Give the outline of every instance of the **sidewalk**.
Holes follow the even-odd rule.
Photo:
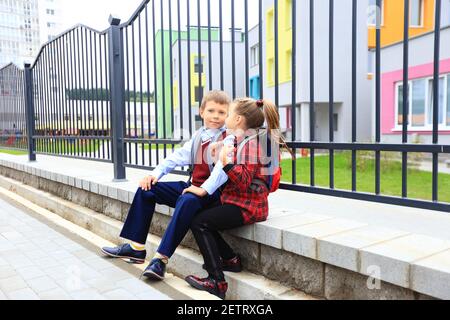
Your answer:
[[[0,300],[9,299],[20,300],[24,299],[57,300],[67,299],[86,300],[109,300],[113,299],[130,300],[165,300],[170,298],[137,278],[137,277],[118,267],[113,263],[101,257],[98,252],[92,251],[72,240],[67,236],[52,229],[46,225],[0,199]]]

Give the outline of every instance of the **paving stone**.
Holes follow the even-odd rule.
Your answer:
[[[0,279],[0,288],[5,294],[22,289],[24,289],[28,287],[27,283],[19,276],[15,275],[17,276],[13,276],[6,278]]]
[[[106,299],[111,300],[135,300],[137,297],[128,291],[122,288],[120,288],[106,292],[102,294]]]
[[[25,267],[17,270],[17,273],[25,280],[29,280],[45,276],[45,272],[43,271],[39,268],[35,266],[30,266],[32,267]]]
[[[39,298],[37,294],[32,290],[29,288],[24,288],[26,289],[21,289],[16,291],[10,292],[8,295],[9,299],[14,300],[39,300]]]
[[[41,300],[71,300],[72,298],[71,296],[62,289],[61,288],[57,288],[51,290],[39,293],[38,295]]]
[[[58,288],[58,286],[54,280],[47,276],[42,276],[44,277],[34,278],[36,279],[27,280],[28,285],[37,293],[39,293]]]

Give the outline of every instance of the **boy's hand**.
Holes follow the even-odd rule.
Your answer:
[[[141,180],[139,184],[140,188],[144,191],[148,191],[151,190],[152,186],[156,185],[158,183],[158,179],[156,177],[152,176],[147,176],[149,177],[146,177],[142,180]]]
[[[190,187],[186,189],[183,191],[183,195],[187,193],[191,193],[199,197],[204,197],[208,195],[207,191],[202,188],[194,186],[190,186]]]

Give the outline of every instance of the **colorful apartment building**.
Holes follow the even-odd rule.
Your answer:
[[[402,41],[404,36],[403,32],[404,28],[404,1],[398,0],[381,0],[381,7],[379,10],[381,18],[380,24],[381,34],[381,45],[382,47]],[[410,7],[409,24],[409,36],[413,37],[427,33],[434,30],[435,0],[410,0],[409,7]],[[375,10],[370,10],[373,14],[369,19],[369,28],[368,32],[369,42],[369,48],[375,48],[376,44],[375,35]],[[447,8],[450,8],[450,0],[442,0],[442,9],[441,13],[442,17],[441,24],[446,25],[450,23],[450,13]],[[369,6],[376,7],[376,0],[369,0]]]
[[[211,57],[209,54],[209,44],[207,34],[207,28],[202,28],[201,32],[202,34],[200,44],[201,58],[199,58],[199,54],[197,37],[192,37],[199,32],[196,27],[191,27],[191,35],[190,52],[188,52],[188,44],[187,37],[182,37],[173,42],[172,53],[174,99],[173,103],[174,111],[174,119],[175,137],[179,137],[181,133],[175,129],[181,128],[181,121],[183,121],[184,137],[188,136],[190,123],[192,124],[191,128],[193,132],[202,125],[202,121],[199,115],[199,106],[202,98],[205,92],[211,89],[221,89],[223,76],[223,88],[231,97],[234,90],[237,97],[245,96],[245,58],[245,48],[244,35],[240,29],[234,29],[235,37],[234,47],[235,63],[234,68],[232,63],[233,49],[232,42],[227,39],[232,38],[224,33],[224,39],[222,43],[223,57],[223,75],[221,75],[220,67],[221,45],[219,31],[214,29],[211,41]],[[235,87],[233,90],[233,68],[235,71]],[[209,72],[209,66],[211,62],[212,73]],[[178,52],[181,45],[181,58]],[[167,104],[167,98],[170,92],[166,96],[166,106]],[[181,73],[180,70],[180,61],[181,63]]]
[[[156,60],[156,73],[157,79],[156,94],[156,103],[158,111],[158,130],[160,138],[164,137],[171,138],[174,130],[172,127],[172,106],[173,104],[175,123],[179,120],[178,104],[179,94],[178,83],[175,78],[179,68],[178,49],[177,45],[179,40],[186,44],[188,37],[188,31],[181,31],[179,35],[178,30],[172,30],[172,43],[170,43],[170,30],[158,30],[155,36]],[[190,58],[191,70],[190,80],[193,85],[191,94],[192,98],[191,105],[197,104],[195,98],[199,91],[194,84],[199,84],[199,73],[197,68],[201,67],[196,54],[198,38],[198,27],[190,27],[189,36],[191,40],[191,54]],[[219,41],[219,33],[217,28],[211,28],[211,41],[215,43]],[[208,28],[200,28],[200,38],[202,42],[208,41]],[[171,63],[170,48],[172,45],[172,55],[173,59],[171,68]],[[202,80],[202,84],[205,83],[205,74],[203,71]],[[172,103],[172,83],[173,85],[173,92],[174,100]],[[173,84],[171,81],[171,69],[173,74]],[[202,54],[202,62],[206,55]],[[203,47],[203,53],[207,52]],[[184,60],[183,64],[187,64]],[[164,127],[166,132],[164,133]]]
[[[352,37],[352,1],[335,2],[334,13],[334,112],[333,116],[334,138],[336,142],[349,142],[352,137]],[[329,135],[329,1],[314,1],[314,88],[314,106],[315,120],[314,127],[315,141],[329,141]],[[309,39],[310,21],[310,0],[296,0],[296,9],[297,48],[296,57],[297,64],[296,73],[296,140],[310,141],[310,71],[310,43]],[[292,15],[292,0],[278,0],[278,50],[279,102],[282,130],[289,139],[292,135]],[[371,103],[370,97],[371,83],[367,76],[368,55],[367,50],[367,32],[357,32],[357,137],[359,141],[371,140],[371,119],[366,115],[370,113]],[[264,98],[275,100],[275,41],[274,37],[275,9],[273,0],[264,0],[263,31],[263,44],[251,41],[258,36],[258,28],[251,29],[249,36],[251,48],[262,45],[262,50]],[[357,30],[366,30],[368,0],[358,1],[357,22]],[[258,67],[252,66],[250,78],[259,77]],[[259,96],[257,91],[253,96]]]
[[[435,23],[434,19],[435,5],[434,0],[410,0],[411,11],[410,16],[409,61],[408,74],[409,78],[408,85],[409,90],[408,95],[408,142],[432,143],[433,99],[433,89],[434,29]],[[383,0],[381,32],[381,125],[382,141],[389,143],[401,143],[402,139],[403,113],[403,16],[403,1]],[[439,76],[439,112],[438,116],[439,130],[439,139],[441,143],[450,143],[450,0],[443,0],[441,11],[441,28]],[[369,43],[372,47],[370,35],[375,30],[369,30]],[[373,109],[375,111],[375,101],[372,101]],[[369,53],[374,57],[373,48]]]

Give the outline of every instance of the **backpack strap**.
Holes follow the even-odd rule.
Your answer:
[[[264,135],[267,132],[263,130],[262,132],[258,132],[257,134],[247,137],[238,145],[237,156],[237,158],[238,164],[241,159],[242,153],[244,149],[245,146],[252,140]],[[269,176],[269,181],[267,182],[257,178],[253,179],[252,184],[255,185],[265,186],[270,191],[272,183],[272,175]],[[267,139],[267,146],[269,150],[268,156],[272,159],[272,149],[270,136],[268,134]],[[275,168],[279,167],[280,161],[278,157],[275,157],[270,163],[270,167],[274,166]]]

